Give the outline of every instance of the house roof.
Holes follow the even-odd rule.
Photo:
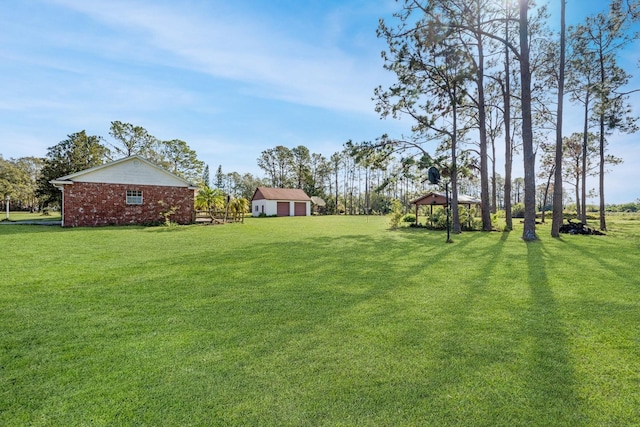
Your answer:
[[[191,189],[198,189],[195,185],[184,179],[168,171],[138,155],[134,155],[70,174],[50,181],[55,186],[60,188],[65,185],[73,184],[75,182],[95,182],[117,184],[155,185],[187,187]]]
[[[420,197],[415,199],[410,202],[411,204],[422,205],[446,205],[446,196],[444,193],[436,192],[430,192]],[[458,194],[458,198],[457,199],[459,204],[473,204],[478,205],[482,203],[480,200],[471,196],[462,194]]]
[[[269,200],[298,201],[311,201],[311,198],[301,189],[276,188],[262,187],[257,187],[251,200],[258,200],[262,199]]]

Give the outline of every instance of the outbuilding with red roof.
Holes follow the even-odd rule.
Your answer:
[[[262,215],[271,216],[309,216],[311,213],[311,199],[303,190],[299,189],[280,188],[258,187],[255,191],[251,201],[252,205],[252,215],[255,217]]]

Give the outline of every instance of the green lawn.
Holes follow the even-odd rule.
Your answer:
[[[61,216],[60,212],[51,212],[47,215],[43,215],[42,213],[38,212],[33,213],[29,212],[17,211],[10,211],[8,222],[15,221],[26,221],[24,220],[33,221],[61,221]],[[0,211],[0,221],[7,221],[7,216],[5,211]]]
[[[445,233],[412,229],[388,230],[385,217],[248,218],[244,224],[173,227],[116,227],[69,229],[42,226],[0,225],[0,426],[88,425],[423,426],[535,426],[640,425],[640,221],[612,217],[608,236],[566,236],[550,239],[548,225],[539,226],[540,241],[527,244],[520,239],[521,228],[509,233],[468,232],[454,237],[454,244],[444,244]]]

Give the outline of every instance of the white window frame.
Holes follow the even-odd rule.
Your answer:
[[[126,204],[129,205],[142,205],[143,203],[143,192],[140,190],[126,190]]]

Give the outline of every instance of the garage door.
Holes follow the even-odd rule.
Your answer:
[[[302,202],[295,202],[294,210],[295,216],[306,216],[307,211],[306,210],[306,203]]]
[[[277,202],[277,216],[288,216],[290,215],[289,206],[289,202]]]

